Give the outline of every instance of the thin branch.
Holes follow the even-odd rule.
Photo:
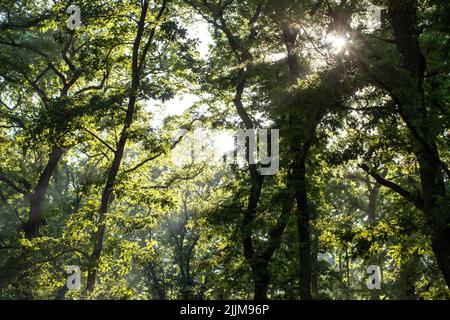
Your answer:
[[[366,164],[363,164],[359,167],[375,179],[379,184],[388,188],[394,191],[416,206],[418,209],[423,210],[424,205],[422,197],[420,195],[416,196],[412,194],[408,191],[399,185],[391,181],[389,181],[384,178],[374,170],[369,168]]]
[[[163,0],[163,2],[155,20],[156,20],[154,27],[150,30],[150,34],[141,54],[141,60],[139,64],[138,70],[142,72],[143,66],[145,62],[145,58],[147,55],[154,38],[156,31],[156,29],[166,9],[168,0]]]
[[[126,174],[135,171],[149,162],[150,162],[160,157],[163,153],[164,152],[161,152],[148,158],[144,160],[130,169],[128,169],[124,171]]]
[[[204,172],[207,166],[205,163],[198,171],[191,174],[188,174],[184,176],[175,176],[173,177],[167,182],[163,185],[156,185],[145,187],[142,188],[144,189],[167,189],[171,187],[175,182],[180,181],[186,181],[194,179]]]
[[[0,32],[3,32],[11,30],[24,30],[29,28],[38,27],[42,24],[41,23],[54,17],[53,13],[46,13],[39,17],[22,22],[14,22],[10,21],[6,22],[0,24]]]
[[[95,138],[105,146],[111,151],[114,153],[117,151],[109,145],[109,144],[99,137],[94,133],[90,131],[91,130],[85,128],[85,131],[92,135]]]
[[[149,162],[150,162],[158,158],[164,154],[166,153],[164,152],[160,152],[142,161],[136,165],[131,168],[124,171],[127,174],[132,172],[138,169]],[[171,144],[170,149],[171,150],[173,150],[182,140],[184,136],[185,135],[181,135],[178,139]],[[188,126],[188,130],[190,130],[195,122],[199,120],[197,117],[190,122]]]

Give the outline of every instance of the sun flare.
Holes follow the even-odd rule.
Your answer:
[[[327,36],[327,42],[332,46],[335,51],[335,53],[339,53],[343,51],[347,45],[348,42],[346,37],[333,34],[331,34]]]

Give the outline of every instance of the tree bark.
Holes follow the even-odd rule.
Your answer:
[[[400,291],[399,298],[401,300],[417,300],[416,289],[415,283],[417,279],[417,269],[419,265],[420,261],[419,256],[417,252],[414,252],[410,257],[407,248],[404,248],[404,252],[406,252],[402,254],[401,264],[399,272],[399,287]]]
[[[149,1],[145,0],[142,4],[141,12],[136,35],[133,45],[132,58],[132,80],[126,116],[123,127],[117,147],[114,153],[114,158],[108,172],[107,181],[102,194],[98,220],[98,229],[94,236],[94,246],[89,261],[89,268],[86,288],[88,292],[93,292],[95,287],[97,267],[103,248],[103,243],[106,226],[104,219],[109,207],[118,174],[123,157],[125,148],[128,138],[129,131],[133,121],[137,99],[141,78],[142,68],[150,45],[153,40],[156,28],[154,27],[146,43],[142,54],[140,55],[141,44],[143,37],[146,24],[146,19],[149,6]],[[160,20],[166,8],[167,1],[164,0],[160,10],[156,17],[156,21]]]
[[[315,231],[314,233],[314,237],[312,239],[312,244],[311,249],[312,247],[311,262],[312,271],[311,278],[311,289],[312,299],[318,299],[319,297],[319,293],[318,278],[319,274],[318,265],[318,259],[319,241],[318,236]]]
[[[270,262],[276,249],[280,247],[284,231],[287,225],[287,222],[291,213],[294,200],[294,191],[292,185],[292,181],[289,180],[287,185],[286,196],[285,200],[283,204],[281,213],[278,218],[276,226],[270,231],[269,238],[266,248],[263,253],[259,256],[253,253],[252,258],[249,260],[252,268],[252,273],[255,286],[254,293],[254,300],[266,300],[271,277],[268,268]]]
[[[270,279],[270,275],[268,269],[268,261],[265,259],[260,259],[253,264],[252,271],[254,282],[255,287],[254,292],[254,300],[266,300],[267,296]]]
[[[28,220],[24,223],[22,227],[25,232],[26,239],[31,239],[38,236],[40,227],[43,223],[44,219],[43,218],[43,205],[45,198],[49,185],[50,180],[61,158],[64,153],[64,149],[60,147],[55,147],[50,154],[47,164],[44,170],[41,174],[38,181],[33,193],[30,196],[30,205],[29,216]]]
[[[306,175],[306,159],[303,157],[299,162],[295,168],[296,190],[297,214],[298,245],[299,267],[299,291],[301,300],[312,300],[311,287],[312,272],[311,261],[311,246],[310,223],[310,217],[307,198]]]
[[[311,253],[310,216],[309,216],[306,179],[306,160],[308,156],[311,143],[310,139],[303,135],[296,135],[292,142],[294,153],[294,157],[298,157],[293,162],[292,175],[293,183],[295,190],[295,198],[297,205],[297,213],[298,250],[299,266],[298,276],[299,288],[299,295],[301,300],[312,300],[311,285],[312,276]],[[290,26],[287,22],[281,25],[282,38],[287,51],[287,65],[289,72],[289,83],[292,84],[296,82],[300,72],[299,63],[296,51],[298,44],[298,31]],[[290,115],[289,122],[295,121],[296,115]],[[315,125],[312,123],[311,131],[315,132]],[[308,131],[308,128],[301,129]],[[282,15],[286,14],[285,10]]]
[[[448,287],[450,287],[450,210],[442,172],[440,166],[427,155],[422,152],[419,156],[420,172],[424,205],[424,211],[431,234],[431,240],[432,248],[436,258],[439,267],[442,272]]]
[[[426,60],[420,49],[419,40],[420,33],[417,22],[417,0],[388,0],[390,18],[393,26],[397,49],[401,55],[401,66],[410,72],[412,78],[417,84],[414,102],[409,101],[405,102],[400,98],[396,98],[401,115],[412,135],[415,147],[415,153],[419,163],[423,203],[422,209],[426,218],[434,254],[448,286],[450,287],[450,207],[443,174],[443,163],[440,158],[437,143],[437,134],[433,129],[432,121],[429,114],[432,110],[427,110],[424,87],[424,76],[426,68]]]

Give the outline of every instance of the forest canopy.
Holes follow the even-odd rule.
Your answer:
[[[448,300],[450,295],[450,2],[439,0],[0,0],[0,299],[225,300],[229,299],[282,300]]]

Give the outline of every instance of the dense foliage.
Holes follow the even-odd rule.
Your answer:
[[[450,264],[450,2],[438,0],[132,0],[0,0],[0,299],[450,299]],[[262,163],[234,162],[226,145],[231,131],[262,129],[279,129],[279,169],[275,175],[262,175]],[[81,288],[67,287],[67,266],[80,266]],[[377,265],[381,274],[381,289],[369,289],[367,267]],[[81,27],[69,28],[68,5],[80,7]],[[379,25],[373,27],[369,8],[379,8]],[[195,136],[203,127],[205,134]]]

